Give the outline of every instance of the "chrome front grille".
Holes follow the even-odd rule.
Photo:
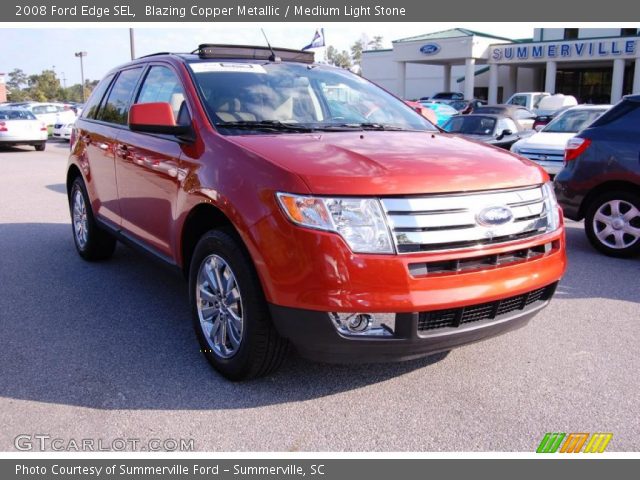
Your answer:
[[[518,239],[531,237],[546,232],[548,224],[546,206],[541,186],[519,189],[472,193],[452,194],[397,198],[383,198],[382,203],[392,229],[398,253],[406,253],[467,247],[486,244],[496,244]],[[477,220],[478,213],[487,207],[508,206],[513,214],[513,220],[502,225],[494,226],[484,226],[479,224]]]
[[[564,162],[564,150],[550,150],[528,149],[521,149],[518,153],[521,155],[534,161],[543,161],[560,162]]]

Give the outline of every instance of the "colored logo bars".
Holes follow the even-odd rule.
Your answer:
[[[557,453],[559,448],[559,453],[578,453],[582,451],[582,453],[603,453],[610,441],[613,435],[612,433],[593,433],[589,439],[590,433],[546,433],[543,438],[538,447],[535,453]]]

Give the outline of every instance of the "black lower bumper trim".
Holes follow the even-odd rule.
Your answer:
[[[395,337],[349,337],[338,334],[327,312],[290,308],[271,304],[270,309],[275,326],[281,335],[289,339],[295,346],[301,355],[312,360],[333,363],[369,363],[410,360],[449,350],[456,347],[475,342],[511,331],[523,326],[549,303],[549,298],[492,320],[464,324],[456,328],[438,329],[426,332],[418,330],[420,313],[400,313],[396,315]]]

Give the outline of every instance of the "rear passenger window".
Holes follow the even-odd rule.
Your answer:
[[[91,95],[86,104],[83,110],[83,117],[86,118],[95,119],[101,102],[114,76],[113,74],[106,77],[100,82]]]
[[[132,96],[142,70],[142,68],[135,68],[122,71],[115,81],[106,101],[99,111],[97,119],[107,122],[122,125],[128,124],[128,113]]]
[[[182,85],[178,77],[170,68],[162,66],[152,66],[143,82],[138,98],[136,102],[141,104],[146,103],[162,102],[171,104],[174,118],[177,124],[184,123],[179,121],[180,114],[181,110],[185,109],[185,97]]]
[[[626,100],[617,104],[592,123],[591,127],[597,127],[607,125],[627,131],[640,131],[640,103]]]
[[[515,97],[511,99],[509,103],[513,105],[524,106],[526,106],[526,97],[522,96],[515,96]]]

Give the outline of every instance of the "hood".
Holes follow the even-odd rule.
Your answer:
[[[518,148],[528,148],[539,149],[564,151],[567,141],[577,135],[576,133],[563,133],[539,132],[531,136],[518,142]]]
[[[417,132],[366,131],[362,132],[339,132],[307,134],[249,135],[225,137],[230,141],[299,176],[314,194],[369,195],[419,194],[469,191],[517,187],[543,183],[547,175],[532,162],[502,150],[456,136],[437,133]]]

